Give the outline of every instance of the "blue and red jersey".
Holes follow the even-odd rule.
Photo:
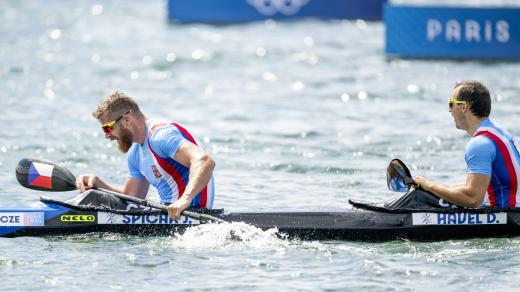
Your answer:
[[[520,191],[518,185],[520,178],[520,155],[515,143],[513,136],[503,129],[495,125],[488,118],[481,123],[471,139],[466,145],[465,158],[467,165],[467,173],[474,173],[483,174],[491,177],[490,185],[488,187],[487,194],[483,204],[488,204],[492,207],[503,208],[520,206]]]
[[[134,143],[131,147],[128,153],[128,160],[129,174],[131,178],[143,179],[144,178],[157,189],[162,203],[172,203],[182,196],[189,181],[189,168],[181,164],[173,159],[177,151],[182,144],[187,142],[198,145],[198,141],[184,127],[177,123],[157,120],[147,120],[147,136],[143,144]],[[212,208],[214,195],[214,179],[213,176],[208,184],[192,201],[191,207]]]

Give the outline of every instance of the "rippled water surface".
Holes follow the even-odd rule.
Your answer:
[[[134,96],[147,116],[176,120],[186,125],[200,138],[217,162],[215,206],[230,211],[302,210],[345,210],[348,197],[380,202],[394,195],[386,189],[385,170],[390,158],[399,157],[411,166],[412,172],[453,185],[465,179],[463,152],[468,135],[455,129],[446,101],[456,80],[479,79],[491,88],[493,100],[493,119],[519,137],[520,63],[467,62],[384,59],[384,25],[359,21],[331,21],[259,22],[241,25],[216,26],[168,24],[164,1],[55,1],[4,1],[0,13],[0,206],[32,204],[42,193],[25,189],[17,184],[13,171],[19,159],[26,157],[43,158],[63,163],[75,174],[93,172],[113,183],[121,183],[127,175],[125,158],[114,143],[105,141],[97,123],[90,115],[102,97],[117,88]],[[145,238],[106,234],[73,237],[0,239],[0,277],[3,290],[69,289],[148,290],[194,289],[241,290],[249,289],[306,290],[416,290],[437,287],[448,290],[469,289],[514,290],[520,278],[520,239],[493,239],[423,243],[400,241],[383,243],[321,242],[301,242],[277,238],[275,229],[264,232],[239,223],[194,228],[182,236]],[[240,233],[244,241],[234,241],[225,235],[232,231]],[[75,193],[44,194],[61,200]]]

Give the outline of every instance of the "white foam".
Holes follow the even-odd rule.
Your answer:
[[[184,233],[173,236],[169,245],[170,247],[191,250],[225,249],[232,248],[241,248],[245,247],[257,249],[271,249],[288,245],[289,242],[283,234],[280,234],[276,228],[265,230],[240,222],[233,223],[211,224],[205,224],[187,229]]]

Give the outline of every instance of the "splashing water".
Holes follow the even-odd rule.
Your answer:
[[[279,233],[276,228],[264,230],[242,222],[237,222],[233,223],[211,224],[205,224],[188,229],[185,233],[173,236],[173,239],[169,245],[170,248],[178,248],[192,250],[202,250],[226,248],[232,247],[241,248],[245,246],[256,249],[271,249],[275,246],[286,246],[289,242],[284,235]]]

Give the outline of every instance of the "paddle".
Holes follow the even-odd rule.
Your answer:
[[[387,184],[389,189],[396,192],[408,192],[411,186],[416,186],[416,182],[413,179],[409,170],[405,164],[401,160],[397,159],[392,159],[387,169]]]
[[[69,170],[50,161],[35,159],[21,159],[16,168],[16,176],[19,183],[26,188],[44,191],[51,191],[56,192],[77,190],[75,182],[76,178]],[[161,204],[129,196],[101,188],[96,189],[110,194],[118,198],[145,206],[152,207],[167,212],[167,207]],[[196,219],[222,223],[226,221],[207,214],[203,214],[190,211],[183,211],[183,214]]]

